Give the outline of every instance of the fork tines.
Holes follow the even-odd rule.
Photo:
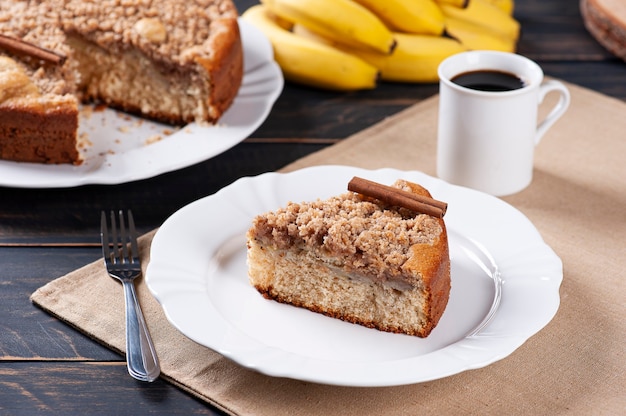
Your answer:
[[[110,211],[109,215],[110,219],[110,235],[105,211],[101,211],[101,238],[103,255],[107,264],[130,263],[139,263],[139,257],[134,220],[131,210],[127,210],[127,227],[125,223],[124,210],[119,210],[117,214],[118,220],[116,220],[116,215],[115,211]],[[119,228],[117,223],[119,220]]]

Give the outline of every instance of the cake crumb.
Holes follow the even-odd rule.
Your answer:
[[[93,143],[89,140],[89,136],[85,131],[78,136],[77,145],[77,147],[81,149],[85,149],[93,145]]]
[[[162,136],[161,136],[157,134],[149,137],[144,141],[145,145],[149,145],[162,140]]]
[[[83,105],[80,111],[82,117],[86,119],[90,119],[93,115],[94,111],[93,107],[90,105]]]

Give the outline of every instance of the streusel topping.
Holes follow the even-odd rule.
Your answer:
[[[219,20],[223,18],[237,18],[237,11],[231,2],[216,0],[191,0],[184,2],[174,2],[166,0],[52,0],[59,4],[64,28],[69,33],[79,33],[91,41],[108,49],[126,45],[136,47],[152,59],[172,60],[181,64],[190,63],[197,56],[212,50],[205,45],[210,39],[211,32],[220,30]]]
[[[72,54],[65,42],[66,38],[60,27],[58,10],[52,4],[35,1],[22,0],[18,1],[3,1],[0,10],[0,33],[6,36],[16,37],[39,47],[45,48],[67,56]],[[19,57],[19,61],[24,63],[24,68],[28,75],[35,83],[42,93],[63,94],[75,92],[75,88],[73,63],[69,60],[64,65],[44,65],[32,58],[26,57]],[[12,54],[0,50],[0,54],[13,58]]]
[[[350,192],[322,201],[296,203],[290,202],[283,208],[256,217],[251,230],[252,236],[263,244],[279,249],[302,247],[317,253],[322,257],[341,258],[341,263],[354,270],[362,270],[364,274],[376,275],[385,280],[402,274],[402,266],[411,256],[410,247],[416,244],[433,244],[443,231],[437,219],[425,214],[416,215],[407,210],[385,205],[375,200],[364,198],[357,194]]]

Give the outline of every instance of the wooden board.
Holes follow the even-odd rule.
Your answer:
[[[609,51],[621,59],[626,60],[626,3],[622,0],[581,0],[580,5],[581,14],[585,23],[586,28],[595,39]]]

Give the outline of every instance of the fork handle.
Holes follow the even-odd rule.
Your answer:
[[[123,282],[125,298],[126,328],[126,354],[128,371],[131,376],[138,380],[151,382],[157,379],[160,373],[160,367],[154,346],[146,325],[136,294],[133,282]]]

